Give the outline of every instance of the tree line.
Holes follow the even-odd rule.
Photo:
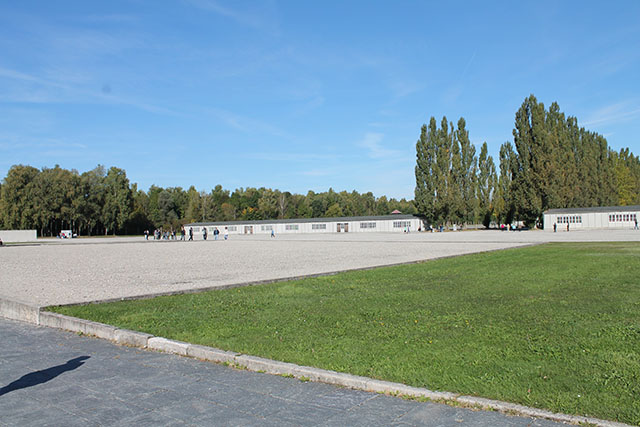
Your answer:
[[[179,187],[164,188],[153,185],[146,192],[137,188],[137,184],[131,184],[124,170],[116,167],[106,168],[100,165],[92,170],[83,173],[59,167],[38,169],[31,166],[13,165],[0,185],[0,229],[37,229],[40,236],[57,236],[60,231],[69,229],[80,235],[119,234],[141,234],[144,230],[163,229],[179,229],[183,224],[193,222],[353,216],[386,215],[397,209],[404,213],[417,213],[412,201],[391,199],[384,196],[376,198],[371,192],[363,193],[330,190],[318,193],[311,191],[304,195],[265,188],[238,188],[232,192],[217,184],[210,192],[199,191],[193,186],[186,190]]]
[[[575,117],[565,116],[555,102],[547,109],[531,94],[515,114],[515,126],[513,130],[513,143],[507,140],[499,150],[499,171],[484,142],[477,157],[475,148],[470,142],[464,118],[460,118],[455,126],[444,117],[438,125],[434,117],[422,127],[416,146],[416,182],[414,203],[419,214],[432,224],[449,224],[482,223],[487,227],[492,223],[509,223],[521,221],[530,226],[539,224],[544,211],[551,208],[566,208],[640,204],[640,159],[627,148],[617,152],[609,148],[605,137],[580,127]]]

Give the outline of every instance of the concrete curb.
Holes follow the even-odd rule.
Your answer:
[[[39,324],[39,318],[41,307],[28,303],[16,300],[11,300],[3,298],[0,298],[0,316],[2,316],[10,319],[22,321],[35,324]]]
[[[321,382],[366,391],[402,396],[422,398],[445,403],[456,403],[466,407],[495,410],[509,414],[540,418],[572,424],[588,424],[605,427],[631,427],[627,424],[587,417],[556,413],[544,410],[511,403],[476,397],[436,391],[354,375],[256,357],[168,339],[139,332],[122,329],[108,325],[54,313],[41,311],[41,307],[26,303],[7,300],[0,297],[0,316],[43,326],[67,330],[109,340],[118,344],[143,348],[190,357],[217,363],[227,363],[247,370],[294,377],[306,381]]]

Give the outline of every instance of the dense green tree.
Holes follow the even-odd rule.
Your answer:
[[[104,167],[99,165],[91,171],[83,173],[80,178],[81,188],[81,199],[78,204],[81,218],[79,226],[79,234],[86,234],[90,235],[99,233],[99,230],[102,226],[102,208],[104,204],[105,194],[105,187],[104,182],[106,174]]]
[[[203,209],[201,193],[197,191],[195,187],[191,186],[187,191],[187,206],[184,218],[186,223],[192,222],[203,221]]]
[[[465,179],[459,143],[457,136],[457,132],[454,132],[451,144],[450,168],[447,181],[447,191],[446,208],[447,214],[445,217],[447,223],[458,224],[464,222],[464,216],[463,183]]]
[[[324,217],[340,217],[344,216],[343,212],[338,203],[335,203],[330,206],[329,207],[325,213]]]
[[[466,129],[466,123],[464,118],[460,118],[456,132],[456,139],[460,149],[461,173],[460,193],[463,201],[461,218],[463,223],[477,223],[479,206],[477,196],[477,163],[476,150],[469,138],[469,133]]]
[[[122,229],[133,211],[133,199],[128,179],[124,170],[116,167],[111,167],[104,179],[104,204],[102,208],[102,222],[105,229],[105,235],[111,231],[113,234]]]
[[[492,156],[488,155],[488,147],[485,141],[481,147],[478,159],[478,169],[476,181],[477,183],[477,195],[479,214],[483,225],[488,229],[493,218],[494,210],[492,199],[494,195],[496,183],[496,174],[495,165]]]
[[[495,216],[499,223],[505,224],[509,224],[513,221],[516,209],[512,189],[513,179],[517,167],[516,156],[511,142],[505,142],[501,147],[499,152],[500,160],[499,168],[501,169],[493,199],[493,204]]]
[[[23,229],[35,227],[36,209],[34,205],[35,201],[34,182],[40,171],[34,167],[21,165],[14,165],[9,170],[2,186],[2,190],[0,210],[4,228],[11,229]]]
[[[257,204],[259,215],[258,214],[259,219],[274,219],[279,217],[279,206],[278,204],[279,194],[271,189],[261,188],[259,191],[260,195]]]
[[[536,97],[532,95],[525,100],[520,108],[516,113],[515,127],[513,131],[515,148],[517,152],[516,161],[516,171],[511,188],[518,218],[532,225],[540,216],[544,208],[543,201],[547,199],[546,186],[542,181],[549,170],[545,167],[546,153],[546,145],[544,115],[544,106],[536,101]]]

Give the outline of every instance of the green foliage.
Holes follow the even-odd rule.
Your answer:
[[[634,243],[553,244],[432,261],[426,263],[355,272],[282,283],[135,301],[59,308],[54,311],[165,337],[300,364],[418,386],[509,401],[554,411],[598,417],[637,425],[640,421],[640,289],[637,278],[640,270],[640,244]]]
[[[37,228],[40,236],[56,235],[63,229],[70,229],[79,235],[112,234],[118,233],[137,234],[154,229],[175,230],[187,222],[210,221],[254,220],[284,218],[304,218],[348,215],[352,216],[385,215],[396,209],[412,215],[417,212],[412,201],[389,199],[383,196],[378,199],[370,192],[361,194],[356,191],[336,193],[332,188],[323,193],[308,192],[307,196],[268,188],[238,188],[232,193],[218,184],[208,193],[192,186],[186,191],[179,187],[164,188],[153,185],[145,192],[130,183],[123,169],[111,167],[108,171],[101,165],[80,175],[75,171],[66,170],[59,167],[38,169],[28,166],[14,165],[0,185],[0,227],[18,229]]]
[[[423,125],[416,145],[415,190],[415,208],[429,223],[476,223],[480,220],[487,228],[492,221],[508,224],[520,220],[531,226],[540,223],[543,211],[552,208],[564,208],[640,204],[640,160],[626,149],[617,153],[608,148],[606,139],[602,136],[579,127],[575,117],[565,117],[557,103],[552,103],[548,110],[531,94],[516,112],[513,143],[505,142],[500,149],[499,178],[492,157],[488,156],[486,142],[482,146],[479,159],[475,155],[476,149],[471,143],[464,118],[459,119],[457,129],[443,117],[439,128],[432,116],[428,125]]]
[[[488,155],[488,147],[485,141],[482,146],[478,160],[477,191],[478,211],[483,225],[488,228],[493,218],[494,208],[492,201],[495,193],[496,181],[497,180],[494,162],[492,157]]]
[[[529,224],[533,224],[540,220],[543,211],[552,208],[607,206],[628,202],[633,199],[632,188],[638,188],[639,180],[625,173],[626,159],[621,161],[625,166],[620,166],[616,162],[619,157],[608,147],[606,139],[602,136],[579,127],[574,117],[565,118],[557,103],[553,103],[548,110],[531,95],[524,102],[516,114],[515,127],[513,132],[516,151],[513,163],[509,165],[512,175],[511,194],[515,215]],[[630,155],[628,167],[638,169],[638,159]]]
[[[477,176],[477,159],[475,155],[475,148],[470,142],[465,120],[460,117],[457,129],[443,117],[440,128],[437,127],[435,118],[431,117],[429,125],[422,125],[419,139],[416,144],[416,155],[417,159],[415,171],[416,182],[415,193],[415,206],[418,213],[425,217],[426,221],[433,224],[451,223],[474,223],[477,219],[478,208],[477,189],[478,181]]]
[[[344,216],[344,214],[339,204],[337,203],[333,203],[327,210],[325,214],[326,217],[339,217]]]

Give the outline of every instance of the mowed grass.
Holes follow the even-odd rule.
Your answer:
[[[504,400],[565,413],[586,415],[640,425],[640,243],[581,243],[577,244],[553,244],[467,256],[296,281],[195,294],[95,305],[53,308],[57,312],[166,337],[269,358],[417,386]]]

